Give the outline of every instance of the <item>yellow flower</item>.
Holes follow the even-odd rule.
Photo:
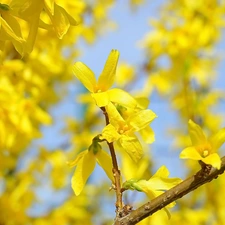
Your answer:
[[[115,88],[110,90],[109,89],[113,84],[115,79],[116,69],[118,61],[119,55],[119,51],[115,50],[112,50],[109,55],[104,67],[104,68],[97,81],[94,74],[91,69],[89,69],[86,65],[81,62],[76,62],[73,67],[73,72],[74,74],[86,88],[88,90],[92,93],[93,94],[91,94],[95,101],[97,106],[102,107],[106,106],[111,100],[111,102],[115,102],[129,107],[134,108],[137,106],[137,102],[126,92],[120,89]]]
[[[108,141],[110,143],[116,140],[120,147],[126,151],[132,159],[136,162],[141,158],[143,154],[143,150],[141,145],[137,137],[134,133],[135,132],[140,131],[144,129],[156,118],[156,114],[150,110],[149,109],[143,110],[139,110],[139,111],[132,114],[125,120],[122,117],[117,110],[115,106],[111,103],[106,107],[107,112],[109,116],[110,122],[103,130],[100,139],[104,139]],[[149,135],[154,135],[154,133],[150,131]]]
[[[118,75],[116,79],[116,83],[120,86],[124,86],[133,81],[135,77],[135,71],[134,67],[126,63],[121,63],[119,67],[118,68],[117,73]]]
[[[169,172],[166,166],[161,166],[155,174],[148,180],[139,180],[131,179],[127,181],[123,184],[123,188],[128,189],[135,190],[146,193],[146,195],[150,198],[148,199],[153,199],[165,192],[165,191],[170,189],[183,181],[179,178],[168,178],[169,174]],[[172,207],[175,205],[175,201],[174,203],[170,203],[167,207]],[[169,212],[165,207],[164,209],[168,216],[169,218],[170,216]]]
[[[79,154],[77,156],[73,162],[69,163],[70,166],[76,166],[76,169],[71,181],[72,183],[72,189],[74,190],[75,194],[75,195],[79,195],[83,189],[86,182],[89,177],[93,171],[97,162],[104,170],[111,181],[114,182],[114,178],[112,172],[112,163],[111,158],[106,152],[102,150],[100,145],[97,143],[93,144],[90,146],[88,150],[83,151]]]
[[[196,124],[191,120],[190,119],[188,124],[189,128],[189,134],[192,142],[192,146],[186,148],[181,152],[180,157],[181,158],[187,158],[195,160],[200,160],[207,164],[211,165],[219,170],[221,166],[221,161],[220,156],[216,153],[217,151],[222,145],[225,141],[225,128],[222,129],[218,131],[218,132],[207,139],[200,126]]]
[[[0,3],[0,51],[4,51],[5,41],[10,40],[14,46],[17,51],[22,55],[23,55],[24,51],[24,46],[25,40],[23,39],[20,26],[16,18],[13,16],[12,11],[12,10],[9,5]]]
[[[37,34],[37,32],[39,25],[40,27],[50,29],[48,28],[53,27],[55,32],[60,39],[66,34],[71,24],[72,26],[77,25],[77,23],[74,18],[67,13],[66,10],[57,4],[56,4],[54,0],[34,0],[30,1],[26,0],[12,0],[10,4],[10,6],[13,10],[16,15],[17,16],[25,20],[29,23],[30,27],[29,34],[27,40],[27,47],[26,51],[31,53]],[[40,19],[41,13],[42,11],[46,12],[49,17],[51,21],[51,26],[45,23]]]

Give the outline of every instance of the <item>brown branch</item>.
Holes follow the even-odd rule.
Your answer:
[[[113,167],[112,171],[115,179],[115,183],[116,201],[116,207],[117,217],[115,218],[121,217],[120,215],[123,210],[122,196],[121,185],[120,181],[121,177],[120,170],[119,170],[116,156],[113,143],[111,143],[107,142],[107,143],[109,147],[110,152],[112,160]],[[106,123],[107,126],[110,123],[109,120],[108,114],[105,108],[106,107],[101,107],[101,111],[102,110],[105,117]]]
[[[220,170],[214,169],[216,168],[211,168],[211,170],[208,170],[209,167],[204,167],[194,175],[191,177],[185,180],[171,189],[167,191],[161,195],[157,197],[150,202],[148,202],[137,209],[133,211],[128,215],[122,218],[116,218],[114,225],[132,225],[137,223],[161,209],[163,208],[172,202],[180,198],[206,183],[211,181],[216,178],[225,171],[225,155],[224,157],[220,159],[222,160],[222,164]]]

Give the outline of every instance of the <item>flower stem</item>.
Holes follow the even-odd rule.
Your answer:
[[[123,207],[122,196],[121,185],[120,181],[121,177],[120,170],[119,170],[116,156],[114,147],[113,142],[109,143],[108,141],[107,143],[109,147],[110,152],[112,160],[113,167],[112,170],[115,180],[115,184],[116,200],[116,210],[118,217],[120,213],[121,211],[122,213]],[[107,112],[105,108],[106,107],[101,107],[101,109],[105,117],[106,123],[107,126],[110,122],[109,121],[109,117]]]

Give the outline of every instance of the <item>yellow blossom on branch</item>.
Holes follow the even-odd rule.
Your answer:
[[[120,89],[116,88],[109,90],[109,89],[113,84],[115,79],[116,71],[119,55],[119,51],[113,49],[110,53],[106,62],[103,70],[97,81],[94,74],[92,70],[87,67],[86,65],[81,62],[76,62],[73,67],[73,72],[74,74],[86,88],[86,89],[90,91],[92,96],[95,101],[97,106],[102,107],[104,107],[109,104],[110,101],[118,103],[129,107],[134,108],[137,106],[137,102],[126,92]]]
[[[30,1],[26,0],[12,0],[10,5],[15,15],[24,20],[28,22],[30,27],[29,32],[27,39],[27,44],[26,49],[27,53],[32,51],[37,34],[38,27],[43,27],[41,28],[49,29],[53,28],[57,36],[61,39],[67,32],[71,24],[73,26],[78,25],[75,19],[69,14],[68,14],[66,10],[57,4],[56,4],[54,0],[34,0]],[[46,12],[51,22],[51,25],[47,24],[40,18],[42,12]]]
[[[116,141],[122,149],[124,149],[135,162],[136,162],[141,158],[143,154],[143,150],[141,145],[135,133],[135,132],[140,131],[147,128],[150,123],[156,118],[156,114],[148,109],[144,110],[140,110],[132,114],[125,120],[122,117],[117,110],[115,106],[111,102],[106,108],[109,117],[110,123],[103,130],[100,139],[105,139],[110,143]],[[154,135],[154,133],[150,131],[149,136]],[[150,138],[153,139],[155,138]]]
[[[169,174],[169,170],[165,166],[161,166],[153,176],[148,180],[143,180],[131,179],[125,182],[124,181],[123,188],[125,189],[136,190],[142,192],[144,192],[151,200],[155,198],[163,193],[167,190],[171,189],[182,181],[180,178],[168,178]],[[170,216],[169,212],[165,207],[164,209],[168,216],[169,218]],[[173,207],[175,204],[175,202],[170,204],[166,207]]]
[[[196,124],[191,120],[189,120],[188,126],[189,130],[189,134],[192,142],[192,146],[186,148],[181,152],[180,157],[181,158],[187,158],[195,160],[200,160],[206,164],[212,165],[214,167],[218,169],[220,169],[221,165],[221,161],[220,156],[216,153],[217,151],[222,145],[225,141],[225,128],[223,128],[213,135],[207,139],[200,126]]]
[[[112,171],[112,162],[111,158],[106,152],[102,150],[100,144],[93,139],[92,145],[87,150],[83,151],[79,154],[77,156],[73,162],[69,163],[70,166],[76,166],[76,169],[71,181],[72,183],[72,187],[76,195],[79,195],[83,189],[87,181],[87,180],[95,168],[96,162],[102,167],[109,178],[114,183],[114,179]]]
[[[22,55],[23,55],[24,51],[24,46],[25,40],[23,39],[20,26],[17,20],[12,13],[12,10],[9,5],[0,3],[0,51],[3,51],[5,46],[5,42],[9,40],[10,41],[11,41],[17,51]]]

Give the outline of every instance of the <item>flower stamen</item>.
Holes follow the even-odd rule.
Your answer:
[[[209,151],[208,150],[204,150],[202,154],[203,157],[205,157],[209,155]]]

